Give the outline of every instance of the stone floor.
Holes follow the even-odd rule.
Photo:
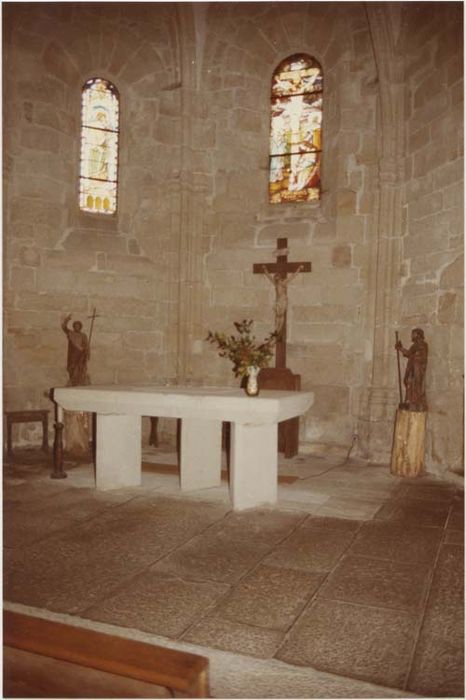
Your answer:
[[[463,491],[459,485],[428,478],[402,479],[391,476],[387,467],[363,464],[359,460],[302,455],[279,464],[279,504],[235,513],[229,503],[226,469],[221,487],[181,495],[174,453],[152,448],[143,452],[143,486],[107,492],[94,491],[92,465],[67,463],[68,479],[50,480],[48,460],[36,452],[19,452],[4,468],[4,607],[207,655],[210,660],[212,696],[217,697],[299,698],[382,697],[463,697],[463,589],[464,551]]]

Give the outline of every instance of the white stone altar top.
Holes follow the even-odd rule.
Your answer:
[[[312,392],[300,391],[261,390],[259,396],[251,397],[246,395],[242,389],[219,387],[152,386],[142,385],[91,385],[87,386],[55,388],[53,392],[54,401],[61,407],[70,411],[87,411],[107,415],[118,415],[159,416],[181,418],[201,418],[205,420],[218,420],[246,424],[267,424],[280,422],[304,413],[312,404],[314,396]]]

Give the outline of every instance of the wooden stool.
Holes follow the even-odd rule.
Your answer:
[[[48,410],[26,410],[24,411],[5,411],[7,432],[7,453],[10,457],[13,453],[12,446],[12,425],[15,423],[23,423],[42,422],[42,449],[44,452],[48,452]]]

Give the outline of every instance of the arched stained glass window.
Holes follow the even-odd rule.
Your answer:
[[[323,78],[321,66],[313,57],[302,54],[295,54],[282,61],[275,71],[272,80],[271,107],[269,195],[270,203],[317,201],[320,197],[321,139],[322,118]]]
[[[118,161],[119,113],[119,97],[117,89],[109,81],[99,78],[92,78],[85,83],[82,92],[81,129],[80,198],[80,210],[94,213],[109,214],[115,214],[117,205]]]

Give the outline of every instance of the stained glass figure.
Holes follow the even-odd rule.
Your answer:
[[[271,203],[317,201],[320,197],[320,183],[323,79],[321,67],[315,59],[304,54],[297,54],[282,61],[275,71],[272,80],[270,148],[269,197]]]
[[[119,98],[117,89],[109,81],[99,78],[92,78],[85,83],[82,94],[81,129],[80,209],[93,213],[110,214],[115,214],[117,206],[118,157],[119,118]]]

